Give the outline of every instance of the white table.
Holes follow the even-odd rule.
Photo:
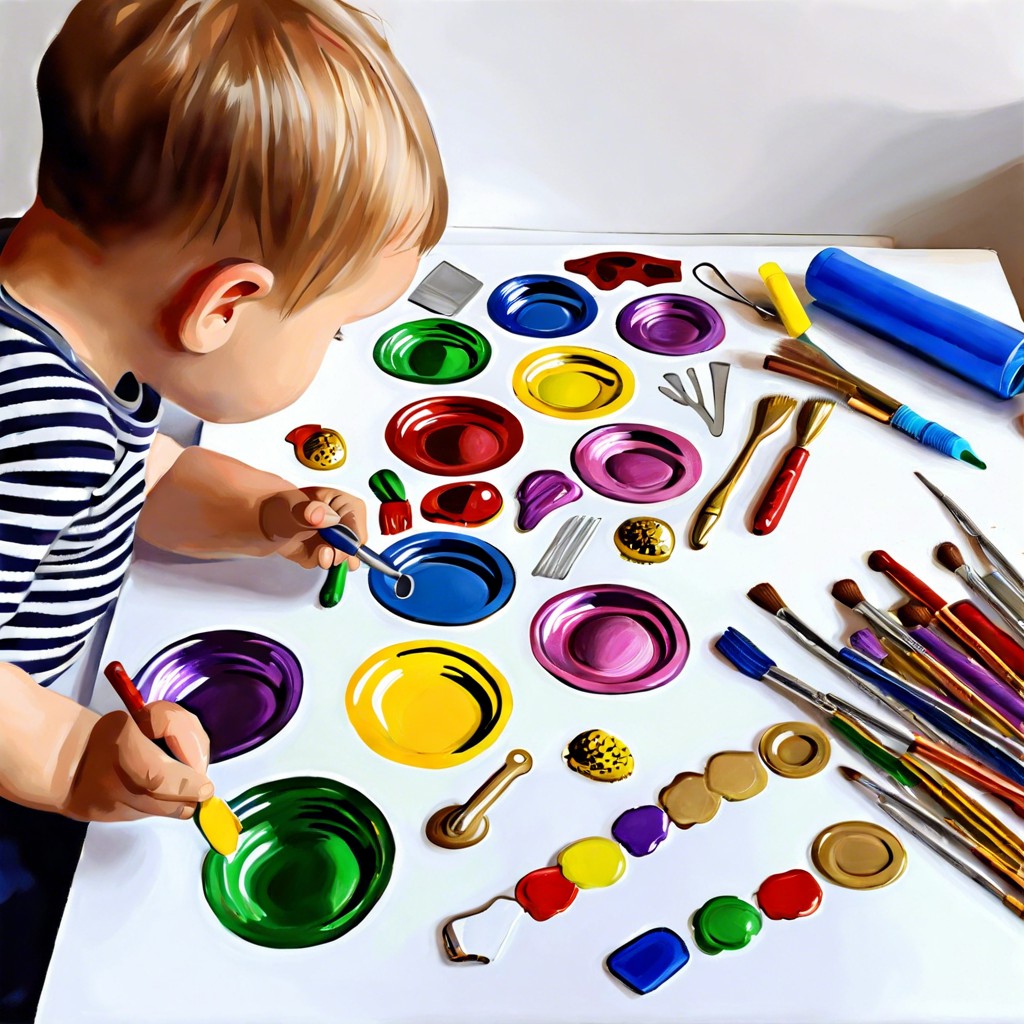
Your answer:
[[[171,640],[205,628],[236,626],[285,640],[302,660],[308,685],[295,720],[270,744],[213,768],[219,792],[229,797],[264,779],[308,773],[337,777],[361,789],[385,811],[399,844],[395,873],[381,902],[354,932],[318,948],[282,952],[250,945],[223,929],[206,906],[199,883],[203,846],[191,825],[163,821],[90,828],[39,1009],[40,1021],[362,1021],[1004,1021],[1019,1020],[1022,929],[995,901],[907,835],[909,868],[896,885],[857,893],[824,882],[824,906],[806,921],[766,922],[755,942],[742,952],[706,957],[693,944],[688,917],[712,895],[750,896],[768,874],[809,864],[808,846],[821,827],[846,819],[889,820],[834,770],[839,763],[864,764],[837,739],[830,768],[807,781],[772,777],[765,793],[745,803],[724,804],[712,823],[672,834],[653,856],[630,861],[626,877],[611,889],[583,891],[569,911],[543,924],[524,919],[499,961],[488,966],[448,964],[439,949],[438,923],[504,892],[574,839],[605,834],[623,809],[656,800],[660,787],[721,749],[752,749],[765,726],[809,713],[728,667],[710,646],[725,626],[738,626],[792,672],[852,697],[851,688],[799,649],[743,595],[752,584],[769,579],[796,610],[837,640],[863,624],[829,597],[831,582],[852,575],[876,604],[895,604],[897,591],[863,564],[866,551],[884,546],[951,599],[964,596],[960,584],[931,560],[934,544],[949,539],[968,547],[939,505],[911,475],[918,468],[958,499],[1012,558],[1023,547],[1020,402],[1002,403],[852,328],[838,326],[835,355],[912,406],[966,435],[990,468],[983,473],[953,462],[841,407],[815,444],[799,490],[777,533],[754,538],[744,524],[769,472],[793,438],[791,425],[760,450],[703,552],[685,544],[691,516],[743,442],[756,398],[778,390],[806,398],[815,390],[759,369],[777,334],[745,309],[704,292],[688,275],[695,262],[711,260],[740,284],[754,284],[758,264],[772,258],[800,279],[816,248],[677,247],[647,243],[646,251],[682,259],[685,281],[671,288],[712,299],[727,322],[726,342],[707,356],[675,361],[630,349],[614,334],[614,312],[645,289],[633,283],[598,296],[599,320],[569,342],[603,348],[626,360],[637,375],[637,397],[613,418],[658,423],[691,437],[704,457],[704,477],[684,497],[650,509],[674,525],[681,545],[668,565],[642,568],[620,560],[610,542],[616,524],[642,509],[585,493],[582,500],[525,536],[514,533],[514,489],[526,472],[544,467],[566,470],[571,443],[598,422],[553,420],[523,408],[510,392],[510,369],[541,342],[508,335],[486,319],[486,296],[497,283],[519,272],[560,272],[565,258],[630,244],[619,235],[611,244],[460,244],[441,247],[424,263],[424,273],[443,257],[481,277],[486,286],[460,316],[494,341],[495,357],[480,377],[438,391],[500,397],[525,425],[526,443],[514,461],[487,476],[505,494],[506,511],[476,534],[507,552],[519,572],[516,592],[504,611],[469,628],[416,627],[392,617],[367,596],[361,571],[336,611],[317,608],[321,576],[279,562],[184,563],[149,553],[135,562],[106,649],[133,669]],[[510,724],[492,748],[461,767],[431,772],[391,763],[366,748],[346,718],[343,696],[352,670],[385,642],[441,635],[482,651],[508,676],[515,700]],[[414,503],[440,481],[405,467],[384,448],[381,429],[393,411],[428,391],[378,372],[369,351],[384,328],[429,314],[405,301],[347,332],[309,392],[295,407],[255,424],[205,428],[203,443],[305,484],[327,482],[366,494],[369,473],[386,465],[398,469]],[[660,690],[618,698],[592,696],[561,685],[529,656],[527,627],[539,604],[555,593],[590,581],[640,585],[671,602],[688,626],[693,651],[681,676]],[[1020,320],[993,252],[853,249],[855,255],[1011,323]],[[465,799],[516,745],[532,752],[536,767],[492,809],[490,837],[472,849],[449,853],[426,843],[422,824],[436,808]],[[602,967],[606,954],[634,935],[662,924],[686,938],[692,959],[677,977],[643,999],[627,992]],[[695,364],[706,381],[709,359],[732,361],[725,434],[713,440],[696,415],[657,394],[662,372]],[[611,787],[569,773],[559,758],[566,740],[592,726],[605,728],[629,743],[638,763],[633,777]],[[530,571],[561,520],[572,511],[603,515],[600,531],[565,583],[532,578]],[[309,421],[340,429],[352,452],[340,472],[305,472],[282,439],[288,429]],[[116,706],[102,680],[93,704],[105,710]]]

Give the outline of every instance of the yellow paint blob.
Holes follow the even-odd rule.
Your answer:
[[[399,763],[428,768],[442,768],[464,763],[491,745],[503,729],[511,712],[512,700],[507,681],[490,662],[471,649],[447,641],[429,641],[404,642],[381,649],[365,661],[352,676],[346,695],[346,707],[352,724],[363,741],[377,753]]]
[[[585,408],[596,400],[601,395],[601,384],[593,377],[585,373],[571,372],[566,371],[548,376],[539,381],[537,388],[538,395],[545,403],[554,407],[569,410]]]
[[[562,850],[558,856],[558,863],[564,876],[582,889],[607,887],[618,881],[626,871],[626,859],[618,842],[602,837],[589,837],[571,844]]]
[[[512,380],[514,393],[527,407],[554,417],[568,419],[582,419],[609,414],[623,407],[633,396],[635,385],[633,374],[626,363],[604,352],[589,348],[557,346],[536,351],[521,360],[514,371]]]
[[[195,814],[195,821],[207,842],[214,851],[225,856],[232,854],[237,848],[239,835],[242,829],[241,823],[224,801],[217,797],[212,797],[200,803]]]
[[[714,755],[707,763],[705,770],[705,777],[708,788],[712,791],[731,801],[740,801],[748,799],[762,792],[767,785],[768,775],[756,754],[750,751],[726,751]]]

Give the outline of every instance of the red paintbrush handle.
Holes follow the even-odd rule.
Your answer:
[[[1011,636],[991,622],[978,607],[968,600],[954,602],[946,611],[961,622],[999,660],[1019,678],[1010,683],[1020,689],[1020,677],[1024,676],[1024,651]],[[976,644],[967,643],[978,652],[982,660],[986,660],[984,653]],[[940,621],[946,626],[946,621],[940,616]],[[1005,673],[998,673],[1005,678]]]
[[[137,720],[139,715],[145,709],[145,703],[140,693],[119,661],[113,661],[106,666],[104,673],[113,688],[125,705],[133,719]]]
[[[756,535],[765,535],[771,533],[779,523],[793,493],[809,454],[808,449],[797,446],[789,451],[779,470],[765,492],[755,515],[751,531]]]
[[[1018,815],[1024,817],[1024,789],[972,758],[920,736],[915,736],[914,751],[932,763],[945,768],[957,776],[973,783],[1009,804]]]
[[[885,574],[911,597],[927,606],[935,615],[948,603],[915,575],[895,560],[885,551],[877,550],[871,553],[869,560],[870,567]]]

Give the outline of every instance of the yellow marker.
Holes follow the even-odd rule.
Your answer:
[[[582,889],[607,887],[618,881],[625,874],[626,864],[625,857],[618,842],[602,837],[589,837],[570,844],[558,854],[558,863],[564,876]]]
[[[811,326],[811,322],[790,281],[777,263],[770,262],[759,266],[759,273],[766,286],[778,314],[789,335],[794,338],[801,337]]]
[[[214,851],[225,856],[232,854],[237,848],[239,835],[242,829],[241,823],[225,802],[216,796],[201,802],[195,814],[194,819],[201,833]]]

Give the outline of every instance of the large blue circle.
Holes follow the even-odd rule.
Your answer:
[[[573,281],[555,276],[539,274],[512,277],[494,289],[488,300],[488,313],[492,320],[506,330],[519,335],[540,338],[557,338],[577,333],[591,324],[597,316],[597,304],[593,297]]]
[[[382,552],[382,556],[400,571],[411,576],[414,582],[413,593],[406,599],[396,598],[393,579],[379,572],[367,573],[371,593],[382,606],[399,616],[423,624],[455,626],[473,623],[488,617],[507,603],[515,587],[515,571],[510,561],[500,550],[489,543],[456,533],[432,531],[411,535],[396,542]]]

